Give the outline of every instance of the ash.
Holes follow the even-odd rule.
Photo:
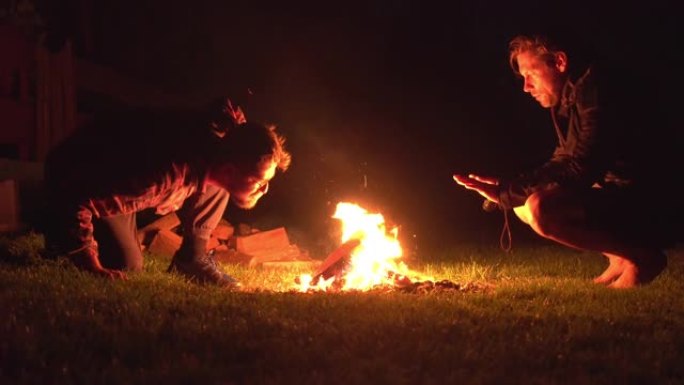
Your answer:
[[[369,290],[343,290],[344,282],[344,278],[337,277],[327,291],[323,291],[311,288],[306,292],[310,293],[319,292],[337,293],[346,291],[349,292],[365,292],[388,293],[427,294],[452,293],[467,293],[484,292],[490,287],[488,286],[470,282],[462,284],[448,280],[431,281],[433,280],[415,281],[407,277],[399,275],[392,275],[392,284],[384,284],[376,286]]]
[[[475,292],[482,291],[484,288],[473,283],[462,284],[447,280],[433,281],[428,280],[424,281],[410,282],[406,284],[395,284],[392,289],[399,292],[417,294],[441,293],[456,292]]]

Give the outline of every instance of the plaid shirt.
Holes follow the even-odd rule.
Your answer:
[[[134,115],[98,121],[94,126],[82,129],[51,152],[46,162],[46,180],[49,194],[48,199],[57,235],[58,248],[71,254],[84,252],[98,257],[98,246],[93,234],[93,219],[133,213],[152,208],[162,215],[179,209],[187,198],[198,192],[204,191],[206,168],[198,159],[207,151],[206,140],[211,134],[203,129],[197,119],[167,115],[160,116],[136,112]]]
[[[202,191],[199,181],[191,176],[190,167],[186,164],[181,165],[172,164],[169,170],[163,173],[160,179],[151,183],[145,188],[140,191],[120,194],[112,194],[106,197],[84,199],[67,206],[75,215],[70,216],[70,220],[67,224],[70,241],[68,253],[85,252],[91,255],[98,256],[98,245],[93,235],[93,217],[98,218],[132,213],[151,208],[156,208],[156,214],[163,215],[178,210],[186,199],[199,190]]]

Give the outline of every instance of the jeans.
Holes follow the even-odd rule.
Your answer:
[[[180,250],[176,254],[175,258],[186,261],[201,257],[206,253],[206,246],[212,232],[216,228],[224,213],[230,196],[226,190],[214,186],[208,185],[205,192],[197,192],[186,199],[178,213],[181,224],[183,240]],[[98,243],[100,261],[104,268],[136,271],[142,269],[143,263],[143,256],[137,234],[136,213],[130,213],[100,218],[93,221],[94,227],[94,236]]]

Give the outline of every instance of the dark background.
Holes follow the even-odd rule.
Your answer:
[[[226,215],[231,222],[247,222],[264,229],[285,225],[294,240],[314,249],[329,242],[334,222],[330,217],[337,201],[352,201],[384,214],[389,222],[400,225],[400,236],[409,249],[431,250],[459,242],[482,242],[496,245],[503,220],[501,213],[484,213],[480,197],[457,186],[450,178],[453,172],[509,175],[547,159],[556,141],[548,113],[526,94],[508,66],[507,42],[520,32],[559,32],[591,45],[598,54],[634,75],[625,81],[625,93],[633,82],[649,82],[667,104],[663,104],[663,121],[677,125],[683,49],[679,35],[680,13],[668,2],[603,3],[563,1],[551,6],[549,1],[526,2],[458,1],[447,2],[407,1],[258,2],[121,0],[96,2],[91,5],[92,59],[171,92],[206,97],[229,94],[239,99],[250,89],[253,93],[245,105],[248,119],[276,123],[287,137],[294,161],[290,170],[274,179],[269,193],[255,210],[245,212],[231,207]],[[513,241],[533,239],[531,231],[515,223]]]

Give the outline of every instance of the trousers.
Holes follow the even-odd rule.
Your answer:
[[[206,246],[212,232],[216,228],[224,213],[229,199],[229,193],[224,189],[208,184],[204,192],[197,192],[186,199],[178,212],[183,240],[180,248],[174,258],[186,261],[202,257],[206,252]],[[143,254],[137,234],[136,212],[132,213],[103,217],[93,221],[94,229],[94,236],[98,243],[100,261],[104,268],[135,271],[141,270],[143,266]]]

